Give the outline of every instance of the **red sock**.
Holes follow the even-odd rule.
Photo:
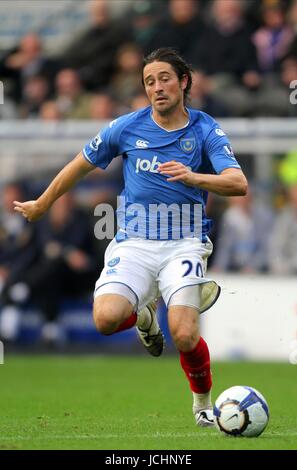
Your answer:
[[[137,320],[137,315],[134,311],[129,318],[128,318],[119,325],[119,327],[113,332],[115,333],[119,332],[132,328],[135,324]]]
[[[208,348],[207,344],[201,336],[200,339],[196,347],[192,351],[188,352],[180,352],[180,362],[183,369],[189,381],[191,390],[196,393],[206,393],[210,390],[212,385],[212,381],[210,367],[210,357]]]

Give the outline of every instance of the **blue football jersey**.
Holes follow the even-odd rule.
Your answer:
[[[174,160],[190,167],[193,172],[208,174],[220,174],[225,168],[240,168],[231,148],[229,140],[216,121],[208,115],[200,111],[188,108],[189,120],[186,126],[180,129],[169,131],[161,127],[153,120],[151,106],[139,111],[124,115],[113,121],[88,143],[82,151],[87,161],[96,166],[105,169],[114,157],[122,155],[125,186],[120,198],[121,204],[117,211],[118,223],[120,229],[117,234],[118,240],[128,237],[131,232],[126,228],[132,226],[139,237],[159,240],[186,237],[194,233],[197,237],[195,229],[195,208],[201,208],[201,237],[204,242],[211,226],[211,221],[206,217],[205,208],[208,193],[198,187],[190,187],[181,182],[167,182],[167,175],[161,175],[158,171],[159,164]],[[156,216],[156,208],[164,208],[164,212],[157,210],[158,220],[152,220],[152,213]],[[169,207],[168,219],[163,227],[164,215]],[[189,231],[182,230],[182,223],[188,226]],[[178,227],[179,237],[176,233],[176,220],[178,220]],[[181,212],[186,208],[188,219]]]

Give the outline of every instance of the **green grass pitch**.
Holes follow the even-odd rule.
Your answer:
[[[1,415],[0,422],[0,449],[101,449],[110,450],[137,449],[156,450],[233,449],[297,449],[297,366],[279,363],[214,363],[212,368],[214,382],[213,397],[232,385],[240,384],[253,386],[261,391],[268,401],[271,415],[269,425],[259,438],[235,438],[223,436],[214,429],[196,428],[191,411],[191,394],[187,382],[179,365],[178,356],[165,355],[161,358],[151,358],[147,356],[38,356],[7,356],[5,364],[0,366],[1,385],[0,390]]]

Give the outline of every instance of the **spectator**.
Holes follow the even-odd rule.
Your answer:
[[[267,234],[269,234],[272,226],[273,220],[271,211],[254,200],[250,192],[245,197],[232,197],[228,199],[229,203],[229,207],[222,216],[221,225],[218,235],[216,255],[213,264],[213,269],[220,271],[257,272],[265,271],[268,265],[267,254]]]
[[[78,73],[72,69],[63,69],[57,74],[56,81],[56,99],[58,108],[63,118],[70,119],[90,119],[90,106],[91,96],[86,93],[83,89],[81,83]]]
[[[288,188],[288,205],[281,211],[277,217],[275,225],[271,235],[271,238],[269,246],[269,266],[272,273],[280,275],[297,275],[297,184],[296,182]]]
[[[228,117],[231,113],[225,105],[221,102],[219,98],[214,98],[212,95],[212,87],[213,87],[211,78],[206,76],[202,71],[195,70],[192,74],[193,80],[190,97],[190,101],[191,107],[198,109],[211,115],[217,117]]]
[[[280,73],[274,78],[265,79],[257,93],[254,97],[251,97],[255,116],[284,117],[297,117],[297,109],[296,105],[292,104],[290,100],[290,96],[293,91],[290,87],[291,82],[297,78],[297,57],[292,56],[288,56],[282,61]]]
[[[127,106],[133,96],[142,91],[142,85],[141,87],[142,77],[141,73],[142,67],[142,55],[140,50],[136,44],[130,43],[125,43],[118,51],[115,62],[116,72],[112,77],[110,84],[112,92],[116,99],[118,101]]]
[[[255,115],[260,116],[292,117],[297,117],[297,106],[292,102],[291,95],[294,91],[292,88],[292,84],[297,78],[297,40],[296,42],[296,50],[294,54],[294,43],[290,46],[290,51],[282,61],[280,71],[274,80],[269,79],[264,81],[256,96],[254,98],[254,109]]]
[[[199,0],[169,0],[168,9],[169,10],[165,17],[157,23],[154,35],[148,45],[146,52],[149,52],[160,47],[173,47],[179,51],[187,60],[191,59],[190,54],[190,47],[194,40],[200,42],[200,39],[204,30],[204,24],[199,14]]]
[[[49,83],[53,82],[55,76],[60,66],[58,61],[54,59],[49,59],[45,56],[39,36],[33,33],[29,33],[22,38],[19,47],[7,54],[0,64],[0,77],[8,78],[12,83],[11,97],[17,102],[21,100],[24,94],[25,85],[28,79],[36,75],[42,75],[47,79]]]
[[[39,116],[39,112],[42,105],[44,101],[48,98],[49,92],[49,85],[45,77],[39,76],[34,76],[29,78],[26,82],[24,89],[22,102],[20,108],[20,117],[25,118],[35,118]]]
[[[256,46],[259,66],[261,73],[265,74],[275,72],[279,70],[281,61],[287,53],[290,45],[293,39],[294,33],[292,28],[286,24],[285,10],[279,2],[274,4],[268,4],[263,6],[263,25],[253,34],[253,41]]]
[[[152,40],[156,32],[156,25],[157,21],[164,13],[167,9],[166,2],[161,2],[158,0],[137,0],[136,2],[132,2],[130,11],[128,12],[129,16],[126,21],[130,22],[133,33],[134,42],[144,51],[148,50],[148,46]]]
[[[44,121],[58,121],[62,119],[62,118],[58,105],[55,101],[46,101],[40,106],[39,118]]]
[[[127,41],[132,40],[132,34],[126,26],[121,21],[115,21],[111,19],[107,0],[95,0],[90,2],[90,16],[91,26],[79,38],[75,40],[63,54],[61,58],[68,68],[72,68],[77,70],[84,86],[89,90],[97,90],[101,87],[108,85],[110,77],[114,70],[114,57],[124,38]]]
[[[258,88],[261,82],[261,78],[258,72],[258,67],[255,47],[252,43],[249,30],[245,23],[242,3],[235,0],[214,0],[212,7],[212,24],[205,29],[203,35],[198,42],[194,43],[191,54],[191,59],[196,68],[203,71],[209,76],[213,77],[214,89],[214,96],[218,96],[225,105],[231,109],[235,115],[248,115],[252,110],[250,91],[253,91]]]
[[[105,93],[93,95],[90,101],[90,118],[94,120],[109,120],[115,118],[115,104],[113,99],[110,95]]]

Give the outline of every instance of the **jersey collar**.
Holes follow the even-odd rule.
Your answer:
[[[153,122],[161,129],[169,133],[175,132],[187,128],[189,124],[191,119],[191,115],[189,109],[187,108],[185,108],[188,114],[189,119],[188,120],[186,124],[180,128],[169,130],[165,128],[164,128],[157,123],[154,119],[152,114],[152,110],[150,113],[150,116]]]

